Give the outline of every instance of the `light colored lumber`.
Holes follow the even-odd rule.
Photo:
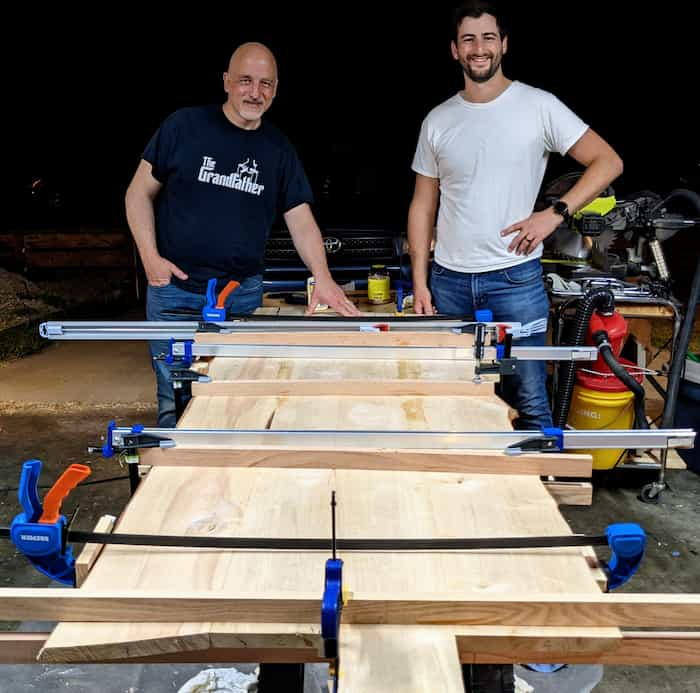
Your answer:
[[[210,383],[193,383],[192,395],[252,395],[263,396],[292,394],[301,395],[362,395],[366,396],[387,395],[485,395],[494,393],[494,378],[484,376],[478,385],[473,382],[475,364],[457,361],[439,360],[353,360],[258,358],[232,358],[218,357],[208,363],[207,373],[214,381]]]
[[[551,454],[508,456],[492,450],[471,451],[363,449],[350,450],[333,448],[327,450],[271,447],[241,447],[236,449],[192,448],[148,449],[140,452],[144,464],[163,467],[231,468],[235,467],[317,469],[349,469],[360,470],[445,472],[473,474],[516,475],[531,474],[541,476],[591,477],[592,458],[587,455]]]
[[[425,593],[406,594],[392,598],[382,593],[355,592],[343,609],[343,622],[350,624],[381,625],[467,625],[652,628],[696,628],[700,622],[700,594],[635,593],[609,594],[540,593],[535,596],[518,592],[501,595],[452,595]],[[251,623],[318,623],[321,605],[321,594],[266,592],[263,597],[256,592],[239,593],[200,591],[179,592],[152,590],[78,590],[18,588],[0,588],[0,620],[52,620],[70,622],[88,622],[143,623],[216,622],[225,616],[227,621]]]
[[[448,629],[402,628],[400,632],[389,631],[379,628],[357,628],[350,626],[341,626],[339,660],[339,688],[345,693],[397,693],[424,693],[428,691],[439,691],[443,693],[463,693],[464,686],[455,636]]]
[[[475,341],[472,334],[456,334],[448,332],[409,332],[405,331],[365,332],[358,329],[354,331],[332,332],[306,332],[243,332],[231,334],[209,333],[196,333],[194,342],[198,344],[253,344],[355,346],[439,346],[472,347]],[[283,328],[286,323],[280,323]]]
[[[674,312],[670,307],[662,305],[633,304],[616,301],[616,308],[624,318],[674,318]]]
[[[558,505],[591,505],[593,492],[592,485],[590,482],[573,482],[547,481],[543,483]]]
[[[10,664],[35,663],[39,653],[50,633],[34,632],[29,633],[7,632],[5,633],[0,633],[0,664]]]
[[[458,627],[454,631],[461,661],[465,663],[520,663],[524,662],[581,664],[586,663],[597,663],[611,665],[686,665],[700,665],[700,633],[693,632],[639,631],[622,631],[622,638],[616,629],[574,628],[543,627],[538,629],[514,629],[487,626],[470,628]]]
[[[318,537],[330,535],[330,493],[337,490],[338,537],[394,538],[535,535],[557,535],[571,532],[553,500],[536,477],[431,473],[303,469],[154,468],[142,482],[119,523],[118,532],[236,536]],[[344,583],[351,592],[373,592],[393,597],[427,591],[436,595],[449,594],[504,595],[521,589],[532,596],[545,592],[599,592],[579,548],[519,552],[366,553],[360,552],[345,555]],[[310,594],[314,600],[312,623],[319,624],[318,604],[322,591],[326,552],[306,553],[182,550],[152,547],[107,546],[85,582],[82,593],[109,590],[177,590],[188,595],[192,589],[227,595],[253,591],[257,596]],[[88,623],[59,623],[45,649],[76,650],[84,658],[99,658],[107,646],[111,655],[134,656],[154,654],[150,642],[170,642],[180,648],[181,624],[127,624],[108,627]],[[209,632],[212,627],[207,623],[188,624],[188,632]]]
[[[453,627],[449,626],[422,626],[409,629],[413,632],[440,632],[446,644],[448,635],[456,643],[461,663],[519,663],[530,661],[558,663],[564,661],[571,664],[594,663],[613,665],[679,665],[688,666],[700,664],[700,633],[689,631],[620,631],[616,629],[584,628],[509,628],[494,626]],[[81,659],[80,651],[75,649],[41,651],[51,633],[0,633],[0,664],[34,663],[40,656],[42,662],[67,662],[74,663],[139,661],[144,662],[242,662],[252,659],[257,662],[323,662],[317,653],[321,643],[318,627],[310,624],[249,624],[226,624],[228,632],[220,635],[214,630],[200,649],[184,635],[175,648],[171,638],[151,641],[153,652],[131,660],[109,655],[109,644],[98,659]],[[408,628],[404,626],[365,626],[343,625],[341,645],[345,643],[349,631],[370,632],[375,643],[401,643]],[[234,625],[239,627],[240,633],[233,632]],[[390,648],[382,648],[382,655]],[[347,664],[342,671],[348,672]]]
[[[84,581],[103,548],[103,545],[90,543],[85,545],[76,560],[75,563],[76,587],[81,587]],[[111,515],[102,515],[94,527],[94,531],[100,533],[107,533],[111,532],[116,521],[116,517]]]
[[[432,430],[455,431],[465,430],[502,431],[511,429],[510,408],[496,395],[455,397],[271,397],[267,398],[198,396],[191,400],[178,425],[183,428],[210,428],[215,429],[244,428],[286,430]],[[328,450],[309,450],[302,447],[258,446],[242,445],[236,448],[190,447],[183,445],[170,449],[150,449],[142,452],[143,463],[164,466],[199,466],[220,467],[235,466],[447,471],[475,473],[530,474],[590,478],[592,462],[590,456],[550,454],[507,456],[497,451],[476,451],[361,449],[335,448],[330,440]]]
[[[256,396],[260,397],[281,396],[405,396],[409,397],[426,396],[442,396],[487,395],[489,387],[487,383],[476,384],[470,381],[393,380],[376,381],[364,380],[310,380],[233,380],[215,381],[208,383],[193,383],[192,390],[193,396]]]
[[[268,428],[280,430],[300,429],[353,430],[506,431],[512,429],[509,407],[496,395],[480,396],[443,397],[404,397],[382,396],[336,397],[331,396],[309,397],[271,397],[265,398],[225,396],[221,397],[200,396],[193,398],[187,411],[181,418],[178,428]]]
[[[483,382],[477,386],[472,383],[474,372],[474,363],[445,360],[355,360],[261,358],[234,358],[218,357],[210,360],[207,374],[216,381],[277,381],[281,384],[286,381],[343,382],[364,382],[368,387],[375,383],[400,381],[453,382],[471,385],[469,394],[493,394],[494,384]],[[361,392],[357,394],[372,396],[372,392]],[[201,387],[200,395],[208,393]]]

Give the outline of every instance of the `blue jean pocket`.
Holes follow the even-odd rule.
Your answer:
[[[440,276],[444,275],[446,268],[445,268],[433,261],[430,269],[431,275]]]
[[[504,277],[508,283],[515,285],[520,285],[530,283],[537,281],[542,281],[542,270],[540,260],[530,260],[530,261],[501,270]]]

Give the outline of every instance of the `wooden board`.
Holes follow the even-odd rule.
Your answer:
[[[345,332],[313,331],[296,332],[254,332],[248,331],[235,334],[199,333],[195,336],[195,344],[243,344],[341,346],[411,346],[460,347],[466,349],[473,346],[474,339],[472,334],[456,334],[449,332],[425,332],[391,331],[367,332],[358,330]]]
[[[416,361],[364,360],[340,361],[327,359],[227,358],[213,358],[206,372],[214,381],[210,383],[194,383],[192,387],[193,396],[231,395],[235,396],[248,395],[266,396],[287,395],[307,396],[334,395],[372,396],[381,395],[415,396],[430,395],[494,395],[494,382],[473,383],[474,367],[469,363],[452,361],[426,360]]]
[[[216,397],[198,396],[192,400],[179,426],[183,428],[243,428],[351,430],[506,431],[512,428],[509,408],[496,395],[449,397],[432,396],[428,397],[374,396],[340,397],[325,396],[313,397]]]
[[[322,536],[328,533],[330,490],[337,490],[339,536],[390,537],[445,536],[493,536],[567,533],[571,531],[537,477],[511,476],[505,484],[502,477],[420,473],[255,469],[154,468],[145,478],[120,521],[116,531],[179,534],[269,536]],[[512,592],[600,594],[584,557],[577,548],[522,552],[408,553],[355,553],[345,556],[345,583],[351,592],[393,595],[506,595]],[[321,594],[325,553],[224,552],[107,546],[81,588],[90,593],[116,589],[206,591],[222,595],[240,593],[295,595]],[[84,660],[152,654],[154,646],[171,650],[196,649],[211,637],[209,624],[113,624],[64,623],[57,626],[41,656],[49,662],[54,647],[66,660],[72,651]],[[227,625],[218,623],[215,630],[227,633]]]
[[[253,468],[231,468],[229,450],[181,450],[148,452],[145,463],[182,465],[152,467],[120,521],[116,531],[179,534],[262,536],[327,536],[330,530],[329,502],[331,490],[337,491],[339,537],[378,537],[524,536],[570,533],[553,500],[537,476],[426,472],[439,457],[422,451],[333,451],[323,454],[237,450],[237,463]],[[215,359],[207,365],[227,396],[206,396],[197,391],[180,422],[180,427],[369,430],[510,430],[512,413],[487,384],[475,387],[465,364],[398,362],[335,363],[277,359]],[[474,609],[458,600],[501,598],[516,593],[534,601],[537,595],[600,595],[595,576],[581,548],[516,552],[354,553],[345,555],[344,584],[353,594],[374,596],[367,602],[351,600],[347,620],[374,618],[370,610],[385,598],[405,600],[396,614],[423,619],[434,599],[456,599],[454,608],[466,614]],[[221,552],[108,546],[84,583],[86,595],[125,589],[220,595],[251,594],[299,604],[312,594],[310,615],[314,621],[322,588],[325,553]],[[169,656],[187,660],[189,653],[246,652],[248,661],[312,661],[319,637],[317,623],[77,623],[60,623],[41,651],[43,661],[80,661]],[[406,627],[397,638],[378,627],[345,626],[341,642],[343,691],[462,691],[459,657],[472,656],[454,628]],[[453,457],[452,462],[478,461],[479,471],[544,473],[532,456],[513,459],[490,451]],[[590,475],[590,457],[555,455],[569,476]],[[352,343],[412,343],[396,332],[352,335]],[[596,629],[593,636],[606,644],[621,638],[618,628]],[[462,344],[466,338],[443,334],[440,339]],[[560,494],[581,495],[582,489],[558,488]],[[395,471],[375,469],[388,457]],[[417,343],[435,343],[435,335],[422,335]],[[264,612],[248,613],[252,621],[265,620]],[[256,468],[264,464],[309,468]],[[372,459],[373,469],[352,469]],[[539,629],[526,629],[536,643]],[[326,334],[305,343],[325,343]],[[148,600],[153,613],[158,619],[155,600]]]

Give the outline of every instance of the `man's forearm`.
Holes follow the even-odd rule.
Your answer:
[[[622,163],[618,156],[601,157],[601,158],[592,162],[586,169],[581,177],[576,183],[562,198],[567,204],[570,212],[572,214],[584,207],[597,197],[607,186],[622,173]]]
[[[428,270],[430,255],[430,247],[433,235],[432,220],[432,215],[411,207],[409,211],[408,224],[408,235],[409,252],[411,259],[413,284],[415,288],[422,288],[427,286],[428,280]]]
[[[151,257],[158,256],[159,252],[157,247],[155,227],[155,215],[152,200],[145,195],[127,192],[126,199],[126,211],[127,221],[142,260],[146,261]]]
[[[295,247],[302,260],[313,276],[317,279],[324,277],[330,277],[322,235],[308,205],[304,204],[292,210],[284,216]]]

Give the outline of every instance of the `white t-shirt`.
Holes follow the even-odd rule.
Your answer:
[[[495,99],[486,103],[469,103],[458,93],[432,110],[423,122],[412,167],[418,174],[439,179],[440,197],[435,254],[436,261],[449,269],[462,272],[482,272],[511,266],[542,256],[542,245],[530,256],[520,256],[506,250],[514,235],[502,237],[499,231],[531,215],[541,186],[550,152],[566,153],[588,129],[587,125],[551,93],[514,81]]]

